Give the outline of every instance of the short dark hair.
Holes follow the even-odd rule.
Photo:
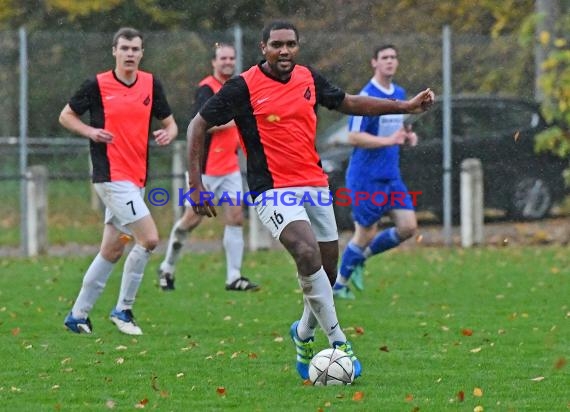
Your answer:
[[[378,46],[374,49],[373,58],[376,59],[377,59],[378,55],[378,53],[384,50],[388,49],[392,49],[396,51],[396,54],[398,54],[398,49],[392,44],[386,44]]]
[[[280,20],[276,20],[271,22],[264,27],[262,31],[262,39],[263,43],[267,43],[270,36],[271,31],[284,29],[287,30],[293,30],[295,34],[297,42],[299,39],[298,31],[295,25],[289,22]]]
[[[137,30],[133,28],[129,27],[123,27],[118,30],[113,37],[113,44],[112,42],[113,47],[116,47],[118,43],[119,38],[124,38],[128,40],[131,40],[137,37],[141,38],[141,45],[143,41],[143,35]]]
[[[226,47],[231,48],[235,51],[235,48],[233,44],[222,42],[216,42],[214,45],[212,55],[212,60],[215,60],[217,57],[217,51],[218,49]]]

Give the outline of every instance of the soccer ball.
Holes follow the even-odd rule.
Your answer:
[[[327,348],[316,354],[312,359],[309,365],[309,379],[315,386],[338,385],[348,385],[352,383],[354,379],[354,368],[353,363],[348,354],[341,350],[336,348]]]

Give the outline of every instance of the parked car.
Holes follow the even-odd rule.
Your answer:
[[[485,208],[500,210],[509,218],[526,220],[543,218],[548,214],[553,202],[560,201],[566,194],[562,173],[569,162],[548,154],[535,154],[534,149],[534,136],[546,128],[547,124],[540,113],[538,104],[518,99],[493,96],[453,96],[452,102],[452,202],[455,222],[459,215],[459,179],[461,162],[467,158],[479,158],[483,166]],[[417,211],[431,211],[438,217],[442,217],[443,181],[442,159],[443,155],[443,103],[438,99],[428,112],[407,117],[406,121],[420,137],[417,147],[402,146],[400,153],[401,172],[409,191],[422,191],[417,200]],[[323,168],[328,175],[332,192],[345,186],[345,174],[352,148],[347,141],[348,119],[344,117],[319,136],[318,140]],[[352,229],[351,207],[334,205],[339,229]]]

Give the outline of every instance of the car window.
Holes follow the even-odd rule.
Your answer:
[[[453,108],[452,115],[452,123],[453,135],[464,138],[474,138],[490,136],[495,136],[497,129],[497,120],[493,111],[489,106],[475,105],[469,106],[457,106]]]
[[[419,115],[410,116],[406,122],[411,123],[414,131],[422,140],[441,138],[442,134],[442,115],[440,107],[437,107],[427,112]]]
[[[533,107],[520,104],[512,104],[508,105],[504,104],[498,107],[497,110],[498,123],[497,128],[507,133],[510,133],[517,130],[534,128],[538,126],[540,122],[540,116]]]

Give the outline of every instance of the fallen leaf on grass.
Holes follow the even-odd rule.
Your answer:
[[[121,357],[120,357],[116,359],[115,362],[115,363],[120,365],[124,363],[125,359]]]
[[[306,386],[311,386],[313,385],[311,381],[309,380],[311,379],[306,379],[303,381],[303,385]]]
[[[274,338],[274,341],[280,343],[284,341],[282,340],[284,340],[282,336],[278,336]]]
[[[410,402],[413,401],[414,398],[412,394],[406,394],[405,399],[406,402]]]
[[[222,386],[218,387],[217,387],[216,391],[218,395],[223,396],[225,396],[226,392],[225,387],[220,387]]]
[[[70,357],[66,357],[68,358],[64,358],[61,362],[60,361],[61,365],[64,365],[70,362],[73,359]]]
[[[473,395],[476,397],[481,397],[483,396],[483,392],[481,388],[475,387],[473,391]]]
[[[51,387],[52,390],[56,390],[60,388],[60,387],[61,386],[56,384]]]
[[[119,350],[126,350],[127,348],[127,346],[121,345],[118,346],[114,349]]]
[[[180,373],[182,372],[176,374],[177,379],[178,378],[180,378],[184,377],[184,373]]]
[[[357,335],[363,335],[364,333],[364,328],[359,326],[357,327],[355,327],[355,331]]]
[[[461,332],[463,336],[472,336],[473,334],[473,330],[469,328],[463,328]]]
[[[480,347],[476,347],[478,348],[471,349],[470,352],[473,353],[477,353],[481,351],[483,349]]]
[[[457,397],[459,401],[459,402],[463,402],[465,398],[465,396],[464,391],[460,391],[457,393]]]
[[[530,380],[535,382],[539,382],[544,380],[546,378],[543,376],[537,376],[539,377],[531,378]]]
[[[387,352],[389,352],[389,350],[387,346],[382,346],[378,349],[380,349],[380,351]]]
[[[137,409],[141,409],[145,408],[145,407],[148,403],[149,402],[147,398],[144,398],[136,404],[135,405],[134,407]]]
[[[157,383],[158,377],[155,375],[154,374],[151,378],[151,386],[154,391],[160,391],[160,390]]]
[[[484,410],[485,409],[481,406],[479,405],[474,408],[474,412],[483,412]]]
[[[563,356],[556,361],[554,368],[555,366],[555,369],[561,369],[565,366],[567,362],[565,358]]]
[[[355,392],[352,398],[353,401],[361,401],[363,399],[364,395],[365,394],[361,391],[356,391],[358,392]]]
[[[11,332],[12,336],[18,336],[20,334],[21,330],[18,326],[17,328],[12,329]]]
[[[105,406],[109,409],[114,409],[116,405],[116,402],[113,400],[107,400],[105,404]]]
[[[257,357],[258,357],[256,353],[251,352],[248,354],[248,358],[251,359],[257,359]]]

